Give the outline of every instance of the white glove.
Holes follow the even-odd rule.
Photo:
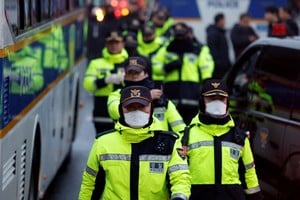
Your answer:
[[[105,79],[105,83],[108,83],[106,84],[110,83],[118,85],[121,84],[121,83],[124,79],[124,75],[120,74],[110,74],[112,75],[108,75]]]

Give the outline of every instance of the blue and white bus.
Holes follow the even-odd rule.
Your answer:
[[[34,200],[43,198],[47,188],[61,166],[69,158],[73,141],[75,137],[78,99],[79,94],[80,76],[84,71],[86,64],[84,44],[85,0],[69,0],[65,1],[49,0],[1,0],[0,5],[0,118],[0,198],[6,200],[27,199]]]

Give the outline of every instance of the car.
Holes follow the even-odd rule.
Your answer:
[[[238,126],[247,130],[250,132],[250,140],[254,156],[256,168],[261,187],[265,197],[272,199],[299,199],[300,195],[300,88],[300,37],[292,38],[262,38],[249,45],[225,76],[224,79],[228,85],[230,96],[230,104],[229,109]]]

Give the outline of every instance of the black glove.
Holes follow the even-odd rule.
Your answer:
[[[182,64],[182,62],[179,58],[178,60],[176,60],[164,65],[164,69],[165,73],[168,73],[176,69],[177,69],[181,68]]]
[[[246,197],[247,200],[262,200],[263,198],[263,196],[261,192],[257,192],[252,194],[247,194]]]
[[[104,86],[105,85],[107,84],[105,83],[104,79],[96,79],[94,83],[97,88],[100,88]]]
[[[160,99],[157,99],[153,100],[153,103],[155,107],[167,107],[168,101],[168,100],[163,94]]]

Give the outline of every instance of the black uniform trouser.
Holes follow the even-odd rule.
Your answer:
[[[112,119],[110,117],[108,113],[107,105],[107,101],[108,97],[95,97],[94,100],[93,119],[94,124],[96,132],[96,134],[101,132],[109,130],[114,128],[114,123]]]
[[[230,185],[220,185],[216,184],[214,185],[192,185],[191,189],[191,193],[190,200],[202,200],[200,199],[207,200],[246,200],[246,199],[245,195],[241,186],[236,184]]]

